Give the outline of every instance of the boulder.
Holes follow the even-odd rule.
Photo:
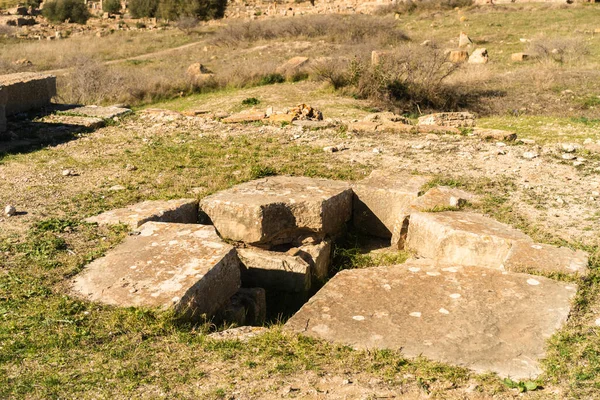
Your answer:
[[[312,233],[322,236],[328,235],[334,237],[344,232],[346,222],[350,220],[352,212],[352,191],[347,183],[323,179],[299,177],[275,176],[248,182],[217,193],[202,199],[201,208],[210,218],[221,235],[225,238],[250,244],[266,246],[292,242],[301,235]]]
[[[467,47],[473,44],[473,42],[468,36],[465,32],[460,32],[459,39],[458,47],[461,48]]]
[[[189,79],[195,82],[199,82],[210,79],[215,75],[205,66],[200,63],[195,63],[190,65],[186,71],[186,74]]]
[[[72,289],[74,293],[89,300],[122,307],[159,307],[165,309],[172,309],[189,318],[196,319],[203,315],[210,317],[225,305],[240,287],[240,264],[234,248],[220,240],[212,226],[156,222],[148,222],[141,226],[139,235],[126,237],[125,241],[109,252],[103,257],[92,262],[74,279]]]
[[[198,220],[198,201],[195,199],[177,199],[165,201],[146,201],[118,209],[111,210],[84,220],[88,223],[96,223],[100,225],[110,225],[123,224],[127,225],[133,230],[150,221],[195,224]]]
[[[382,349],[401,350],[404,357],[413,358],[423,356],[429,359],[469,368],[478,373],[492,372],[517,380],[532,379],[542,372],[539,360],[545,357],[546,341],[566,322],[577,287],[573,284],[525,274],[505,272],[476,267],[443,266],[430,261],[408,262],[402,265],[340,271],[286,323],[284,328],[289,331],[350,346],[357,349]]]
[[[472,54],[469,56],[468,63],[473,64],[487,64],[489,60],[487,49],[483,48],[479,48],[474,50]]]
[[[513,53],[511,56],[511,60],[514,62],[521,62],[525,61],[530,58],[530,55],[526,53],[524,53],[520,52],[522,53]]]
[[[468,112],[446,112],[442,113],[436,113],[423,116],[418,119],[418,126],[438,126],[460,128],[469,128],[475,126],[475,116]]]
[[[295,74],[299,72],[301,68],[307,65],[309,61],[308,57],[297,56],[290,59],[276,69],[277,73],[287,76]]]
[[[391,238],[394,228],[398,220],[402,219],[410,214],[412,202],[416,201],[421,191],[421,187],[431,179],[429,177],[405,174],[398,174],[381,170],[374,170],[369,177],[353,185],[354,197],[353,224],[356,229],[370,235],[385,238]]]

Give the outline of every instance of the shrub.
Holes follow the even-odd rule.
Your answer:
[[[119,13],[121,9],[121,4],[120,0],[104,0],[102,5],[103,11],[114,14]]]
[[[216,18],[223,18],[227,2],[226,0],[160,0],[158,7],[158,15],[164,19],[175,20],[181,17],[194,17],[200,20],[206,20]]]
[[[425,11],[432,11],[451,10],[457,8],[463,8],[473,6],[473,0],[396,0],[394,3],[380,7],[375,10],[375,15],[398,14],[407,14]]]
[[[159,0],[129,0],[128,5],[128,9],[133,18],[150,18],[156,16],[159,3]]]
[[[88,9],[83,0],[54,0],[46,3],[43,9],[43,15],[49,20],[56,23],[61,23],[67,20],[74,23],[85,24],[90,16]]]
[[[251,98],[247,98],[242,101],[242,105],[251,106],[257,105],[260,104],[260,100],[256,98],[252,97]]]
[[[268,85],[285,82],[285,77],[282,75],[278,73],[271,73],[264,76],[259,80],[258,85],[261,86]]]
[[[585,55],[589,54],[589,50],[583,38],[566,38],[562,37],[554,38],[541,37],[533,40],[527,47],[526,52],[531,54],[542,61],[547,60],[553,60],[560,63],[571,63],[582,59]]]

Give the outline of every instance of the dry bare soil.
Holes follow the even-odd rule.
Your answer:
[[[167,398],[248,399],[302,398],[325,399],[383,398],[498,399],[527,397],[532,399],[599,398],[600,388],[600,296],[599,247],[600,156],[581,147],[573,153],[584,161],[564,160],[561,144],[599,140],[597,61],[600,45],[593,33],[600,11],[597,7],[551,8],[544,6],[516,6],[492,10],[464,9],[465,21],[456,10],[406,15],[395,23],[417,44],[426,39],[448,42],[462,29],[487,47],[493,60],[487,66],[468,66],[453,75],[451,83],[475,82],[494,93],[501,89],[506,95],[486,97],[473,105],[480,114],[478,126],[515,130],[519,136],[536,142],[499,144],[469,135],[436,135],[351,133],[346,124],[386,105],[414,117],[403,104],[353,98],[351,89],[335,91],[324,82],[313,79],[259,86],[246,82],[160,102],[145,99],[135,113],[94,132],[79,134],[33,132],[40,124],[10,123],[11,130],[29,140],[0,142],[0,205],[13,204],[21,213],[11,218],[0,217],[0,398]],[[536,381],[537,389],[523,393],[492,374],[482,375],[424,359],[406,360],[400,351],[362,351],[283,333],[278,318],[271,319],[268,333],[247,342],[211,340],[206,334],[223,326],[193,325],[156,310],[120,309],[82,301],[67,295],[67,282],[87,264],[121,241],[126,233],[121,227],[105,228],[83,223],[83,219],[102,211],[148,199],[202,197],[235,184],[271,174],[305,175],[357,181],[376,168],[431,176],[431,183],[460,187],[481,195],[482,203],[472,208],[525,231],[539,241],[583,249],[591,253],[590,274],[581,282],[570,320],[549,342],[543,375]],[[178,72],[194,58],[219,71],[219,65],[239,63],[254,68],[258,59],[274,65],[298,53],[332,55],[365,46],[310,38],[241,40],[232,45],[215,45],[215,57],[195,55],[168,56]],[[180,111],[204,109],[215,113],[240,111],[249,97],[261,101],[256,107],[282,109],[305,101],[339,122],[339,127],[306,131],[298,127],[255,124],[226,125],[211,118],[164,113],[144,113],[145,101],[152,101],[151,107]],[[586,50],[572,60],[542,60],[516,66],[508,62],[508,54],[528,45],[519,40],[537,35],[585,44]],[[352,268],[397,262],[404,254],[369,255],[352,248],[338,251],[337,267]],[[147,63],[129,63],[125,68],[151,68],[158,74],[166,74],[168,61],[159,57]],[[344,144],[348,149],[334,154],[322,151],[324,146]],[[532,160],[522,156],[527,151],[540,155]],[[76,172],[65,177],[65,168]],[[563,281],[575,278],[552,276]]]

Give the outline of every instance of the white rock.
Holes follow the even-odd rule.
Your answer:
[[[12,216],[16,214],[16,209],[15,207],[11,205],[7,205],[4,211],[6,216]]]
[[[562,145],[561,143],[561,148],[564,152],[568,153],[572,153],[576,151],[577,150],[579,146],[577,144],[569,143],[563,143]]]
[[[533,159],[538,157],[539,155],[535,152],[524,152],[523,154],[523,158],[528,159]]]
[[[69,169],[65,169],[62,171],[62,175],[65,176],[74,176],[75,174],[75,172],[73,170]]]
[[[562,155],[562,159],[567,160],[572,160],[576,158],[576,156],[572,154],[568,153]]]

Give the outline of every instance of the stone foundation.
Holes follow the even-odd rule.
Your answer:
[[[0,76],[0,85],[6,93],[6,98],[5,115],[9,116],[24,112],[42,108],[50,105],[50,99],[56,95],[56,77],[52,75],[35,73],[18,73]],[[2,103],[0,98],[0,104]]]

